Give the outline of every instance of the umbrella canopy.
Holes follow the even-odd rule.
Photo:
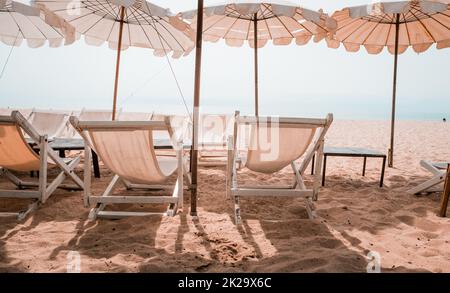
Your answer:
[[[48,41],[50,47],[58,47],[64,43],[68,45],[75,41],[75,31],[73,27],[62,19],[50,12],[18,2],[9,0],[0,0],[0,40],[5,44],[12,46],[19,46],[25,38],[29,47],[34,48],[41,47]]]
[[[330,48],[338,48],[341,42],[348,52],[357,52],[362,45],[369,54],[379,54],[386,46],[390,53],[394,55],[394,66],[392,102],[390,147],[388,153],[388,166],[393,167],[396,92],[397,70],[397,61],[398,55],[406,51],[408,47],[412,47],[415,52],[420,53],[426,51],[432,44],[436,43],[436,49],[450,48],[450,4],[436,1],[415,1],[383,2],[361,6],[346,8],[333,14],[333,18],[337,20],[338,26],[334,34],[327,37],[326,42]]]
[[[46,8],[65,20],[76,28],[77,33],[83,35],[87,44],[99,46],[108,41],[110,48],[115,49],[120,48],[117,53],[115,86],[114,87],[113,114],[113,120],[115,119],[119,72],[120,58],[121,51],[131,46],[153,49],[156,56],[164,56],[172,52],[172,58],[178,58],[189,53],[193,48],[193,42],[185,31],[189,30],[188,25],[177,18],[169,10],[150,3],[145,0],[34,0],[33,2]]]
[[[408,47],[412,47],[415,52],[420,53],[425,51],[435,42],[438,49],[446,48],[450,46],[450,39],[449,35],[450,23],[450,5],[444,3],[432,1],[402,1],[400,2],[393,2],[377,3],[369,5],[346,8],[336,12],[331,16],[336,19],[338,23],[338,27],[334,35],[334,39],[326,38],[329,47],[336,48],[342,43],[347,51],[352,52],[358,51],[362,45],[369,54],[378,54],[386,47],[391,54],[395,54],[396,36],[396,24],[398,15],[398,55],[406,51]]]
[[[297,45],[305,45],[314,35],[314,41],[318,42],[326,37],[336,26],[336,22],[321,11],[312,11],[287,2],[276,1],[270,2],[243,1],[204,8],[203,38],[205,41],[216,42],[223,38],[228,46],[241,47],[247,40],[250,47],[254,48],[255,54],[255,114],[258,115],[258,74],[257,49],[266,45],[270,39],[274,45],[289,45],[294,39]],[[181,17],[190,22],[192,30],[195,31],[197,24],[197,10],[181,13]]]

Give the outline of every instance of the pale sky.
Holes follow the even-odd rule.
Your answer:
[[[315,43],[311,42],[304,46],[274,46],[270,44],[259,50],[260,88],[260,114],[299,116],[318,116],[332,111],[337,119],[389,119],[392,88],[393,56],[385,51],[378,55],[369,55],[363,48],[357,53],[346,52],[343,48],[328,49],[325,42]],[[52,108],[56,109],[111,108],[115,68],[116,52],[104,46],[100,47],[88,46],[81,40],[71,46],[55,48],[42,47],[34,50],[24,45],[14,49],[4,75],[0,80],[0,107]],[[429,50],[419,55],[409,49],[399,57],[398,86],[398,117],[408,119],[450,117],[450,49],[438,50],[433,45]],[[253,113],[253,52],[246,43],[242,48],[228,47],[221,41],[217,43],[205,43],[203,47],[202,88],[201,97],[202,111],[217,113],[230,113],[238,109],[245,113]],[[183,104],[165,58],[154,57],[150,49],[130,48],[122,53],[121,71],[119,89],[119,106],[128,111],[147,111],[184,113]],[[192,107],[195,53],[185,57],[171,61],[189,107]],[[365,4],[371,1],[304,0],[292,2],[311,9],[323,8],[328,14],[343,7]],[[173,12],[196,9],[197,0],[154,0],[153,3],[170,8]],[[11,48],[0,42],[0,67],[4,64]],[[206,5],[218,4],[224,1],[205,1]]]

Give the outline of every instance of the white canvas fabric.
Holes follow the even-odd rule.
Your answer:
[[[401,54],[406,51],[408,47],[412,47],[417,54],[425,51],[435,42],[438,49],[450,47],[450,4],[433,1],[400,1],[398,2],[384,2],[361,6],[346,8],[333,14],[333,18],[337,19],[338,27],[334,35],[326,39],[328,46],[332,48],[338,48],[341,42],[347,51],[352,52],[357,52],[363,45],[369,54],[378,54],[386,47],[392,55],[395,51],[396,14],[400,14],[399,23],[399,48],[398,53]]]
[[[262,3],[254,1],[234,1],[234,3],[208,7],[204,8],[204,30],[203,37],[205,41],[216,42],[221,39],[225,39],[226,44],[230,46],[242,46],[246,40],[250,47],[254,47],[254,29],[255,13],[258,25],[257,33],[258,35],[258,48],[263,47],[271,39],[274,45],[289,45],[295,38],[297,45],[305,45],[313,36],[316,43],[326,37],[329,32],[336,28],[336,22],[321,11],[318,12],[306,9],[290,3],[278,1],[271,1],[266,3]],[[192,30],[195,31],[196,25],[196,18],[197,12],[195,10],[182,13],[179,15],[190,22]]]
[[[157,157],[154,151],[153,144],[152,130],[120,131],[110,131],[92,130],[88,132],[94,148],[96,152],[102,160],[105,165],[113,172],[123,178],[128,180],[133,183],[151,184],[160,183],[166,181],[169,176],[174,173],[177,168],[177,159],[173,157]]]
[[[188,35],[182,31],[189,29],[189,26],[174,16],[169,10],[150,3],[145,0],[71,0],[69,4],[67,0],[35,0],[34,3],[43,5],[48,9],[74,26],[78,34],[84,35],[86,43],[90,45],[99,46],[106,41],[111,49],[117,49],[118,45],[120,18],[120,8],[125,6],[125,11],[122,44],[121,50],[124,50],[131,46],[147,48],[153,49],[156,56],[163,56],[171,52],[173,58],[178,58],[189,53],[193,49],[194,45],[192,41]]]
[[[36,153],[31,149],[26,141],[20,128],[14,124],[4,124],[0,123],[0,166],[11,170],[20,171],[32,171],[39,170],[40,160]]]
[[[68,121],[69,114],[65,113],[37,111],[33,111],[28,120],[33,126],[37,132],[41,135],[46,135],[50,138],[54,138],[59,136],[62,132]]]
[[[302,156],[310,144],[316,132],[316,127],[301,128],[295,125],[278,123],[274,126],[269,124],[259,125],[251,125],[249,144],[245,165],[249,169],[253,171],[269,174],[279,171],[287,166]]]
[[[25,39],[29,47],[33,48],[42,47],[47,41],[50,47],[60,47],[63,43],[66,45],[72,44],[75,40],[75,28],[53,13],[44,9],[37,7],[33,7],[19,2],[8,0],[2,0],[0,3],[0,40],[5,44],[12,46],[20,46]]]

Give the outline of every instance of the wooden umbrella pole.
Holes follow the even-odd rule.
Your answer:
[[[117,52],[116,69],[115,81],[114,90],[113,104],[112,117],[113,122],[116,118],[117,97],[118,91],[119,70],[120,66],[121,49],[122,45],[123,27],[124,23],[125,9],[122,5],[120,11],[120,18],[119,35]]]
[[[257,17],[257,13],[255,13],[254,16],[254,61],[255,81],[255,116],[258,116],[258,112],[259,107],[258,102],[259,97],[257,96],[259,95],[258,90],[258,42],[257,25],[258,27],[257,21],[258,23]]]
[[[203,9],[204,5],[203,0],[198,0],[197,17],[196,45],[195,70],[194,98],[193,121],[192,149],[191,150],[191,177],[192,181],[191,192],[191,210],[190,212],[191,216],[197,216],[197,178],[198,156],[198,129],[199,117],[200,95],[201,64],[202,50],[203,17]]]
[[[441,208],[440,206],[439,216],[443,217],[447,216],[446,215],[450,194],[450,164],[448,164],[447,169],[446,179],[444,185],[444,190],[441,201]]]
[[[397,76],[398,49],[399,37],[400,18],[400,14],[396,14],[396,21],[395,26],[396,24],[395,41],[394,66],[393,81],[392,107],[391,120],[391,131],[390,144],[390,148],[388,152],[388,165],[389,167],[393,167],[394,144],[394,132],[395,120],[396,98]]]

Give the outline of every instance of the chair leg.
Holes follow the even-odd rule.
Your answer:
[[[413,194],[418,194],[425,191],[430,188],[435,186],[443,182],[444,180],[445,175],[443,172],[441,175],[437,175],[432,178],[429,180],[409,190],[408,193]]]
[[[235,223],[236,225],[240,225],[241,223],[240,204],[239,201],[239,196],[234,196],[234,203],[235,219]]]
[[[36,199],[36,201],[34,201],[30,204],[29,204],[27,209],[24,211],[19,213],[16,220],[21,221],[27,217],[28,215],[29,214],[34,211],[38,208],[39,203]]]
[[[308,215],[309,219],[314,219],[316,217],[315,206],[312,200],[309,197],[305,199],[306,208]]]

